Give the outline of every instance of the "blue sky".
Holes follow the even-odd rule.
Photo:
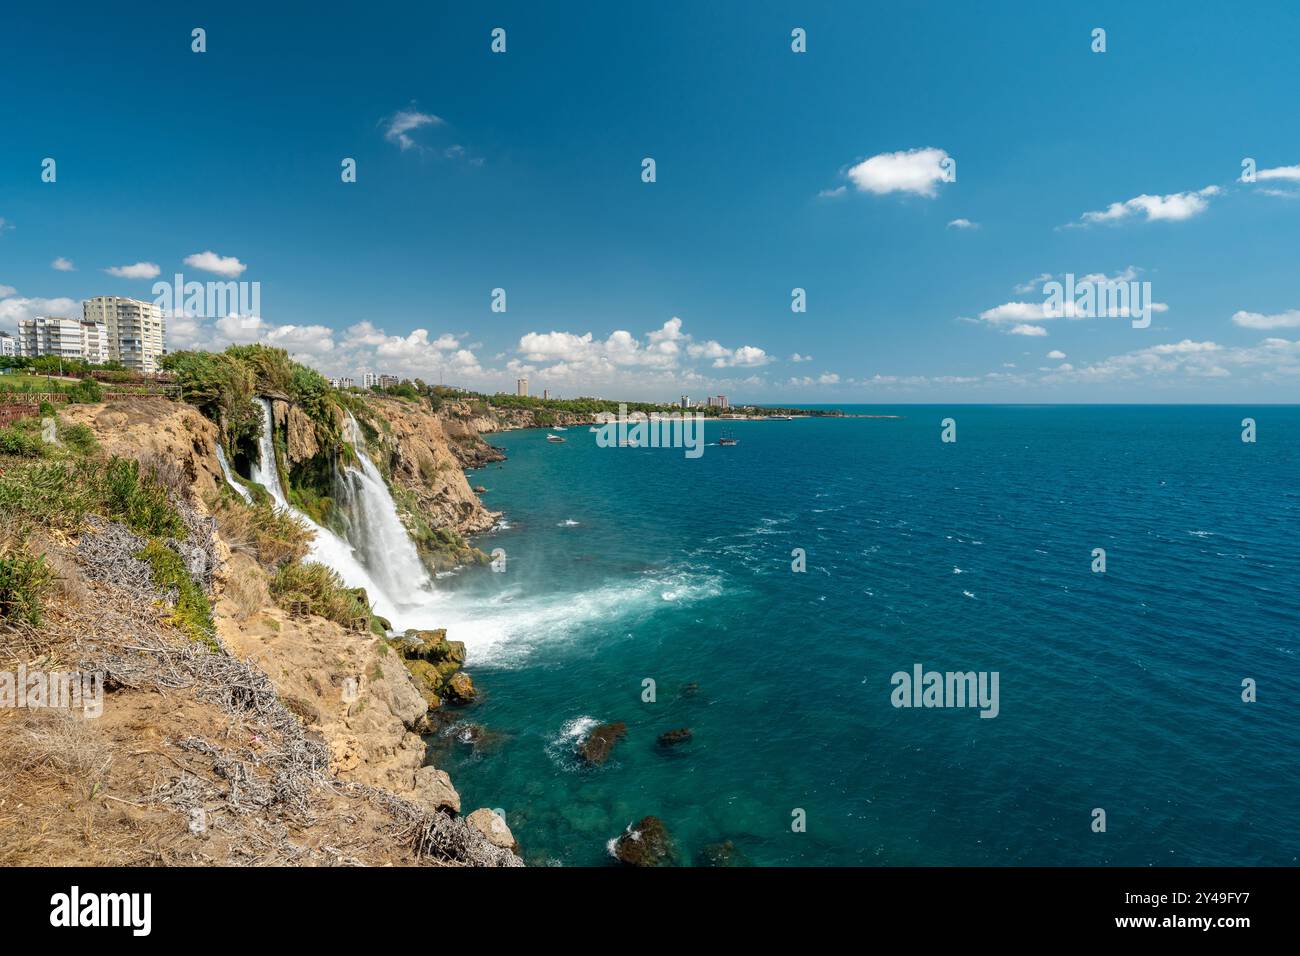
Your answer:
[[[261,316],[175,318],[168,347],[269,340],[330,374],[376,369],[494,390],[527,373],[535,392],[657,398],[725,392],[735,401],[1294,401],[1300,384],[1300,125],[1294,121],[1300,8],[1280,1],[1211,11],[1198,4],[1141,3],[837,4],[660,2],[647,7],[593,3],[362,5],[333,12],[228,3],[195,13],[142,3],[117,14],[78,4],[14,9],[0,38],[0,329],[27,315],[78,311],[81,297],[114,293],[153,299],[151,273],[261,282]],[[1123,317],[1042,317],[1044,275],[1148,280],[1159,310],[1142,330]],[[956,160],[955,182],[934,179],[936,161]],[[207,30],[207,53],[191,53],[191,28]],[[358,182],[340,182],[342,158],[357,160]],[[1256,182],[1238,182],[1246,156],[1262,171]],[[506,29],[506,53],[490,52],[492,28]],[[490,311],[492,289],[506,289],[507,312]],[[642,158],[655,158],[657,182],[641,182]],[[791,51],[793,28],[807,30],[807,53]],[[43,158],[57,160],[57,182],[41,182]],[[793,288],[806,289],[807,312],[790,311]],[[1106,29],[1106,52],[1092,52],[1094,27]]]

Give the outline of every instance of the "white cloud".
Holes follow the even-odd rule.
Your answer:
[[[944,180],[946,175],[943,164],[951,158],[944,149],[926,147],[875,155],[849,168],[846,175],[859,191],[882,195],[898,191],[931,198],[936,197],[938,184]]]
[[[75,267],[72,261],[61,256],[56,258],[51,262],[51,267],[58,271],[68,272],[75,271]]]
[[[965,218],[958,218],[948,222],[947,227],[961,230],[978,229],[980,225]]]
[[[1200,190],[1162,195],[1144,194],[1122,202],[1111,203],[1105,210],[1086,212],[1080,217],[1080,224],[1086,225],[1121,221],[1137,215],[1145,215],[1145,221],[1183,221],[1204,212],[1208,207],[1208,199],[1221,193],[1219,186],[1211,185]]]
[[[157,264],[149,262],[140,262],[132,265],[108,267],[104,271],[111,275],[123,278],[134,279],[151,279],[157,277],[160,273],[160,268]]]
[[[1053,350],[1048,352],[1046,357],[1055,360],[1062,360],[1067,357],[1066,353],[1059,350]]]
[[[1013,292],[1017,294],[1025,294],[1037,290],[1041,291],[1043,285],[1054,278],[1053,274],[1045,272],[1035,278],[1023,283],[1017,285],[1013,288]]]
[[[78,319],[83,313],[81,301],[63,297],[54,298],[24,297],[10,297],[15,290],[9,287],[0,287],[0,327],[12,329],[17,327],[19,319],[29,319],[39,316],[58,316]]]
[[[1236,325],[1246,328],[1260,330],[1300,327],[1300,310],[1288,310],[1288,311],[1271,315],[1244,311],[1239,311],[1233,314],[1232,320]]]
[[[13,295],[17,290],[13,287],[1,284],[0,285],[0,298],[4,298]]]
[[[845,195],[847,191],[847,187],[842,185],[832,188],[821,189],[817,194],[819,198],[836,198]]]
[[[183,261],[187,266],[230,278],[239,277],[248,267],[233,256],[221,256],[211,250],[188,255]]]
[[[1256,180],[1261,181],[1278,180],[1285,181],[1300,182],[1300,165],[1293,165],[1260,170],[1256,171]]]
[[[1027,324],[1019,324],[1008,330],[1009,334],[1035,337],[1048,335],[1047,330],[1042,326]]]
[[[808,355],[803,355],[797,352],[795,352],[790,356],[789,361],[797,363],[812,361],[812,356]]]
[[[398,145],[404,151],[419,146],[409,133],[425,126],[441,126],[444,122],[441,118],[412,109],[397,112],[387,120],[384,136],[387,141]]]

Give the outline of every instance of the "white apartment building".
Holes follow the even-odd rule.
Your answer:
[[[524,397],[528,396],[528,378],[519,378],[516,383],[517,387],[517,396]]]
[[[363,388],[369,389],[378,384],[379,378],[378,373],[370,372],[368,371],[363,373]]]
[[[17,341],[14,336],[7,332],[0,331],[0,356],[17,356]]]
[[[10,339],[8,345],[0,344],[0,350],[11,347],[14,351],[2,353],[33,357],[47,355],[70,359],[78,359],[101,364],[109,359],[109,340],[106,327],[101,323],[58,317],[38,317],[20,320],[17,339]]]
[[[48,355],[68,359],[80,359],[84,358],[81,321],[62,317],[51,317],[39,316],[31,319],[20,319],[18,327],[18,354],[27,358]]]
[[[108,358],[122,363],[128,370],[150,374],[159,371],[159,360],[165,353],[165,319],[161,308],[153,303],[117,296],[101,296],[86,300],[83,304],[83,317],[85,321],[105,325],[107,333]]]

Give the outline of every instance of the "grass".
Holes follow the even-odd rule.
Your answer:
[[[142,537],[185,538],[186,530],[179,516],[168,500],[166,493],[150,475],[142,472],[137,461],[115,457],[106,460],[98,459],[23,462],[4,468],[0,476],[0,511],[35,520],[54,528],[76,531],[86,515],[94,513],[122,523]]]
[[[203,591],[190,574],[181,556],[164,542],[156,538],[149,541],[136,557],[151,566],[154,585],[165,592],[176,590],[176,604],[171,617],[171,623],[180,629],[192,640],[205,644],[214,650],[219,649],[214,636],[215,631],[209,602]]]
[[[270,571],[307,555],[310,532],[288,512],[277,510],[269,496],[263,493],[255,504],[250,505],[231,493],[223,493],[222,498],[211,508],[221,534],[233,550],[249,555]]]
[[[359,620],[365,620],[368,627],[371,617],[369,608],[355,590],[347,588],[339,575],[327,566],[314,562],[293,561],[280,567],[270,583],[270,594],[283,606],[301,602],[309,612],[345,626],[352,626]]]
[[[21,620],[35,627],[42,623],[42,597],[54,582],[55,573],[46,563],[43,555],[35,556],[29,553],[25,547],[11,548],[6,547],[0,554],[0,620]]]

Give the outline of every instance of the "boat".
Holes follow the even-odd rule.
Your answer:
[[[553,426],[554,431],[566,431],[567,429],[566,427],[562,426]]]
[[[594,433],[599,433],[601,430],[601,428],[593,425],[589,428],[589,432]]]
[[[552,434],[548,433],[547,438],[547,442],[558,443],[563,443],[567,440],[565,438]]]
[[[719,440],[718,444],[721,446],[734,446],[738,444],[738,439],[730,432],[724,430]]]

